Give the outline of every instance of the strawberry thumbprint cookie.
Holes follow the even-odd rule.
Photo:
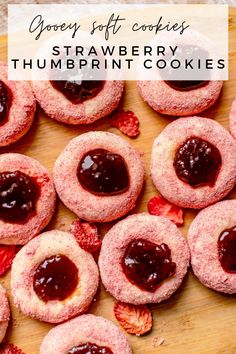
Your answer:
[[[11,289],[15,305],[25,314],[42,321],[53,323],[59,323],[87,311],[88,308],[97,290],[99,278],[98,269],[92,255],[81,248],[72,234],[57,230],[52,230],[39,235],[24,246],[17,254],[13,262],[12,267]]]
[[[89,124],[109,114],[117,107],[123,93],[124,83],[123,81],[111,81],[106,81],[33,81],[33,87],[34,93],[38,102],[48,116],[60,122],[77,125],[82,124]]]
[[[158,303],[169,298],[179,287],[187,271],[189,263],[189,249],[186,241],[176,226],[166,218],[143,213],[130,216],[114,225],[105,236],[103,241],[99,259],[99,265],[102,281],[107,291],[120,301],[133,304]]]
[[[229,118],[229,123],[230,131],[233,137],[236,139],[236,98],[235,98],[232,104],[232,105]]]
[[[70,142],[58,158],[55,164],[54,171],[54,182],[58,195],[65,205],[82,219],[94,222],[107,222],[118,218],[129,212],[135,205],[136,200],[142,188],[144,177],[144,167],[139,155],[130,144],[120,137],[111,133],[103,132],[90,132],[81,135]]]
[[[196,216],[191,225],[188,234],[188,239],[191,255],[191,261],[193,272],[204,285],[217,291],[232,294],[236,294],[236,200],[224,200],[204,209]]]
[[[1,343],[5,336],[9,321],[10,317],[10,311],[8,302],[7,295],[5,288],[0,284],[0,343]]]
[[[151,40],[152,49],[157,45],[163,44],[166,49],[160,62],[165,65],[160,67],[158,66],[149,69],[149,73],[153,80],[142,80],[138,81],[138,88],[143,99],[156,111],[162,114],[181,117],[182,116],[188,116],[197,114],[207,109],[213,105],[219,97],[223,83],[220,70],[214,68],[210,71],[201,67],[201,73],[197,67],[193,65],[190,70],[183,64],[187,62],[192,63],[194,62],[207,61],[209,57],[216,59],[218,55],[216,52],[214,44],[205,36],[194,30],[189,29],[184,34],[180,36],[176,33],[167,31],[159,34]],[[174,52],[170,49],[166,48],[165,43],[167,43],[175,48]]]
[[[5,146],[13,143],[20,139],[29,129],[33,121],[34,116],[36,108],[36,103],[31,86],[27,81],[8,81],[7,76],[8,78],[8,68],[6,63],[0,61],[0,146]]]
[[[86,354],[132,354],[132,351],[127,339],[123,333],[119,329],[119,328],[110,321],[102,317],[89,314],[83,315],[73,319],[63,324],[61,324],[50,330],[42,342],[40,349],[40,354]]]
[[[8,153],[0,155],[0,244],[19,244],[23,245],[39,233],[49,222],[54,212],[55,207],[56,195],[52,178],[46,168],[42,166],[39,162],[25,155],[14,153]]]
[[[223,83],[222,81],[161,81],[163,80],[155,81],[141,81],[137,84],[142,97],[154,110],[162,114],[174,116],[188,116],[197,114],[212,106],[216,101],[221,91]]]
[[[154,184],[163,196],[171,202],[181,207],[199,209],[214,203],[225,197],[234,186],[236,181],[236,142],[225,128],[218,123],[210,119],[198,117],[190,117],[177,120],[168,125],[155,140],[152,151],[151,162],[151,174]]]

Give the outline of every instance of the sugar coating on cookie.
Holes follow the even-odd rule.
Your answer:
[[[54,212],[56,199],[56,195],[52,178],[47,169],[36,160],[25,155],[14,153],[8,153],[0,155],[0,188],[1,192],[0,201],[0,244],[18,244],[23,245],[39,233],[49,222]],[[24,217],[24,211],[28,211],[28,218]]]
[[[70,142],[55,162],[54,171],[54,182],[58,195],[65,205],[82,219],[95,222],[107,222],[119,218],[127,213],[134,207],[139,194],[142,188],[144,179],[144,167],[139,154],[131,145],[122,138],[114,134],[105,132],[90,132],[81,135]],[[78,175],[78,169],[81,164],[85,166],[84,171]],[[97,185],[95,176],[100,181],[101,177],[101,184]],[[88,188],[91,184],[92,191]],[[97,171],[92,169],[98,169]]]
[[[224,200],[208,207],[199,212],[198,214],[192,222],[188,234],[188,239],[191,255],[191,264],[194,273],[202,283],[204,285],[217,291],[232,294],[236,293],[236,280],[235,257],[235,248],[236,230],[234,230],[236,223],[236,200]],[[224,255],[223,262],[220,260],[222,255],[222,249],[219,247],[224,238],[224,251],[227,251]],[[228,266],[234,267],[229,271],[224,269],[225,260]],[[234,252],[234,261],[232,258],[232,252]]]
[[[170,86],[164,81],[139,81],[138,86],[140,93],[143,99],[156,111],[163,114],[174,116],[185,116],[194,115],[199,113],[205,110],[213,105],[216,101],[221,91],[223,83],[222,81],[210,81],[203,86],[189,91],[179,91]]]
[[[172,222],[165,218],[142,213],[143,214],[134,214],[119,222],[108,231],[103,240],[102,246],[99,259],[99,267],[102,281],[107,291],[111,293],[115,298],[123,302],[131,303],[135,305],[149,303],[158,303],[169,298],[179,287],[187,271],[190,256],[187,242],[178,229]],[[174,266],[174,271],[166,276],[154,287],[147,290],[140,287],[138,282],[132,281],[132,277],[142,281],[143,274],[139,277],[139,270],[146,272],[147,264],[150,259],[155,262],[160,272],[166,272],[166,264],[171,262]],[[141,267],[131,274],[131,278],[128,278],[124,270],[124,257],[127,253],[127,249],[134,246],[137,241],[147,245],[150,251],[146,252],[147,248],[139,249],[132,259],[129,254],[125,259],[126,264],[134,266],[140,261],[140,255],[145,257],[141,260]],[[160,275],[155,271],[146,274],[146,287],[153,281],[156,276]],[[160,262],[163,252],[167,250],[168,252],[162,260],[162,265]],[[157,247],[153,250],[150,245]]]
[[[180,119],[169,124],[154,141],[151,158],[151,176],[154,184],[163,196],[171,202],[182,207],[199,209],[205,207],[218,201],[228,194],[230,190],[234,187],[236,180],[236,144],[229,132],[218,123],[210,119],[199,117],[189,117]],[[199,182],[204,182],[204,178],[208,179],[212,172],[212,180],[201,183],[198,185],[194,174],[200,178]],[[175,162],[178,156],[178,165],[179,170],[182,174],[182,180],[177,174]],[[184,174],[188,174],[190,171],[193,175],[188,182],[184,180]],[[189,171],[183,169],[187,160]],[[182,153],[184,160],[179,159]],[[188,152],[188,146],[192,150]]]
[[[40,350],[40,354],[51,354],[58,353],[56,354],[73,353],[76,347],[87,349],[90,353],[88,346],[96,345],[100,349],[99,353],[112,354],[129,354],[133,353],[126,337],[119,329],[119,328],[110,321],[102,317],[89,314],[80,316],[65,323],[57,326],[51,330],[49,332],[45,337],[41,345]]]
[[[80,248],[74,236],[70,233],[57,230],[52,230],[39,235],[24,246],[17,254],[13,262],[12,268],[11,289],[15,305],[25,314],[29,316],[46,322],[59,323],[82,313],[86,312],[97,290],[99,279],[98,269],[92,255]],[[76,281],[74,277],[76,274]]]
[[[29,129],[33,121],[34,116],[36,108],[36,102],[30,83],[26,81],[17,81],[7,80],[8,75],[7,71],[7,64],[3,62],[0,62],[0,89],[2,100],[1,98],[0,127],[0,146],[5,146],[13,143],[20,139]],[[2,105],[4,100],[5,104],[3,107]]]
[[[68,98],[63,95],[63,93],[53,87],[51,81],[34,81],[32,85],[35,96],[38,102],[48,116],[60,122],[77,125],[82,124],[89,124],[109,114],[117,107],[122,95],[124,87],[124,81],[105,81],[101,90],[93,97],[82,102],[78,103],[71,102]]]
[[[236,99],[234,99],[234,100],[231,107],[229,118],[229,125],[230,131],[233,137],[236,139]]]
[[[5,336],[8,325],[10,318],[10,312],[9,305],[5,288],[1,285],[0,286],[0,343],[1,343]]]

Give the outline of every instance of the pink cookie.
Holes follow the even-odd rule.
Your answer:
[[[166,218],[151,215],[143,213],[130,216],[114,225],[105,236],[103,241],[99,259],[99,265],[102,281],[106,289],[117,299],[123,302],[135,304],[158,303],[169,298],[179,287],[187,271],[189,263],[189,249],[186,241],[176,226]]]
[[[105,81],[98,86],[98,90],[95,90],[93,94],[86,99],[77,99],[82,94],[79,90],[79,96],[71,100],[68,95],[72,90],[64,91],[64,95],[58,88],[54,87],[50,81],[33,81],[33,87],[34,93],[38,102],[48,116],[60,122],[77,125],[91,123],[109,114],[117,107],[123,93],[124,83],[123,81]],[[64,90],[66,84],[62,85]],[[88,83],[86,80],[84,83]],[[60,83],[63,83],[61,80]]]
[[[81,249],[73,235],[66,232],[56,230],[52,230],[44,233],[36,237],[23,247],[17,254],[13,262],[12,269],[11,287],[15,305],[25,314],[31,317],[36,318],[42,321],[53,323],[59,323],[82,313],[86,312],[97,290],[99,279],[98,268],[91,254]]]
[[[8,325],[10,318],[10,311],[8,302],[7,295],[5,288],[0,284],[0,343],[1,343],[5,336]]]
[[[168,125],[155,140],[152,151],[151,164],[151,174],[154,184],[163,196],[171,202],[182,207],[199,209],[209,205],[225,197],[234,186],[236,181],[236,143],[229,133],[218,123],[210,119],[198,117],[190,117],[177,120]]]
[[[235,101],[233,101],[230,113],[229,119],[229,123],[230,131],[233,137],[236,139],[236,99],[233,100]]]
[[[132,351],[127,339],[123,333],[110,321],[102,317],[89,314],[80,316],[65,323],[57,326],[49,331],[42,343],[40,349],[40,354],[62,354],[66,353],[70,354],[75,353],[86,353],[121,354],[132,354]]]
[[[134,207],[144,181],[144,167],[139,155],[130,144],[120,137],[111,133],[103,132],[90,132],[81,135],[70,142],[58,158],[55,164],[54,171],[54,182],[58,195],[65,205],[82,219],[95,222],[107,222],[118,218],[126,214]]]
[[[192,268],[194,273],[204,285],[217,291],[232,294],[236,293],[236,200],[224,200],[202,210],[193,221],[188,232],[188,240],[191,253],[191,260]]]
[[[14,153],[8,153],[0,155],[0,244],[19,244],[23,245],[39,233],[49,222],[54,212],[55,207],[56,195],[54,188],[52,179],[46,168],[42,166],[39,162],[27,156]]]
[[[29,129],[33,121],[34,116],[36,107],[36,101],[33,94],[31,86],[27,81],[8,81],[7,78],[8,77],[7,70],[7,64],[3,62],[0,62],[0,146],[5,146],[13,143],[20,139]]]
[[[164,81],[139,81],[138,85],[141,95],[146,102],[156,111],[163,114],[175,116],[183,116],[194,115],[199,113],[205,110],[213,105],[217,99],[221,91],[223,83],[222,81],[210,81],[201,86],[191,90],[184,91],[178,90],[174,88],[169,85]]]

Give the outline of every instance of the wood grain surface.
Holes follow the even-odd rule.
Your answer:
[[[154,323],[152,332],[140,338],[128,335],[134,354],[151,354],[155,353],[168,354],[199,353],[220,354],[231,354],[236,353],[236,339],[235,335],[236,319],[236,310],[235,297],[219,294],[202,286],[189,269],[188,274],[179,290],[167,301],[158,305],[152,305]],[[28,133],[18,142],[7,148],[1,148],[0,153],[9,152],[22,153],[37,159],[52,172],[54,162],[62,150],[72,138],[90,130],[102,130],[120,134],[117,130],[110,127],[106,119],[102,119],[91,125],[75,127],[64,125],[50,119],[38,108],[34,123]],[[154,139],[171,120],[156,113],[140,98],[135,82],[127,82],[124,95],[121,104],[122,108],[133,110],[139,117],[141,124],[141,134],[135,141],[125,137],[134,147],[142,153],[146,165],[147,177],[146,183],[134,212],[147,211],[147,202],[149,198],[157,193],[149,177],[149,168],[151,147]],[[5,277],[0,278],[0,282],[7,287],[10,299],[12,318],[7,334],[7,340],[17,345],[27,354],[38,354],[41,341],[52,326],[26,317],[15,308],[12,301],[10,289],[10,270]],[[228,117],[231,104],[233,99],[236,95],[236,9],[231,9],[229,21],[229,81],[225,82],[221,95],[214,107],[206,111],[202,115],[216,120],[228,129]],[[104,291],[101,284],[96,300],[91,309],[92,313],[103,316],[117,323],[113,313],[113,307],[114,299]],[[58,199],[56,213],[47,228],[49,230],[55,228],[66,230],[76,215],[67,210]],[[189,226],[196,212],[189,210],[185,210],[185,222],[181,230],[185,236]],[[0,58],[5,61],[7,57],[7,36],[0,37]],[[111,223],[98,228],[102,234],[111,227]],[[236,198],[236,188],[230,194],[229,198]],[[161,346],[157,346],[158,340],[163,338],[164,342]]]

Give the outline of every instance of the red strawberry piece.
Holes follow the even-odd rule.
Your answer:
[[[72,224],[70,230],[75,237],[77,241],[81,248],[82,248],[88,252],[93,253],[99,250],[101,246],[102,241],[99,237],[97,227],[93,224],[81,221],[82,220],[76,219]]]
[[[0,353],[3,354],[24,354],[21,349],[20,349],[16,346],[12,344],[4,344],[2,348],[0,346]]]
[[[17,246],[13,245],[0,245],[0,276],[2,275],[11,267],[12,263],[13,260],[17,252]]]
[[[111,120],[111,126],[118,128],[122,133],[128,136],[133,138],[137,137],[140,133],[139,128],[139,121],[134,112],[130,111],[120,111],[113,114]]]
[[[156,196],[152,198],[151,198],[148,203],[148,209],[149,213],[153,215],[162,216],[167,218],[177,225],[179,226],[183,224],[183,209],[171,203],[161,196]]]
[[[151,312],[146,305],[133,305],[121,302],[117,302],[114,306],[114,313],[116,318],[120,323],[121,325],[128,333],[137,335],[138,336],[142,335],[150,331],[152,327],[152,316]]]

